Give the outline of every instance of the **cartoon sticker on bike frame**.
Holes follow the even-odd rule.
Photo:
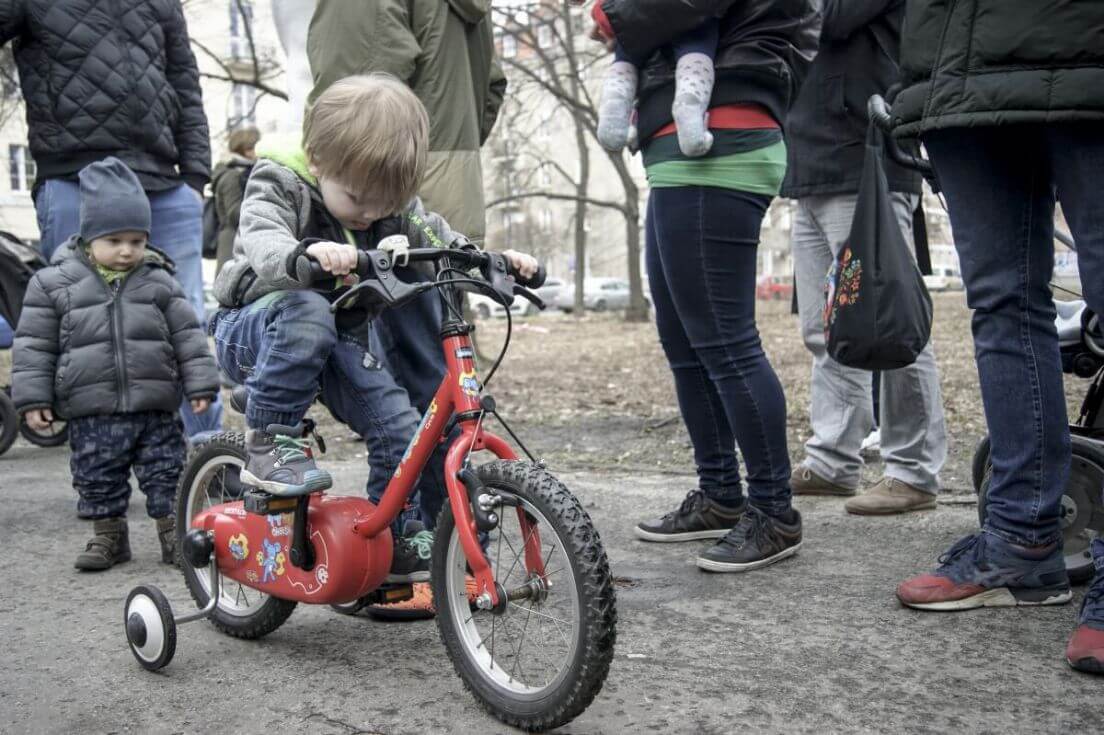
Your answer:
[[[249,555],[249,546],[248,539],[244,533],[237,534],[239,535],[231,536],[228,540],[228,547],[231,555],[235,560],[244,561]]]
[[[284,566],[286,559],[280,543],[262,539],[263,552],[258,551],[256,558],[263,571],[261,583],[276,581],[277,576],[282,576],[285,572]]]
[[[465,395],[472,397],[478,397],[481,387],[474,371],[469,371],[459,373],[459,387]]]

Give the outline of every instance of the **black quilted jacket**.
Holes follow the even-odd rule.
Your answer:
[[[27,110],[30,148],[37,165],[39,180],[71,176],[89,163],[114,155],[137,172],[171,177],[180,174],[192,186],[201,186],[210,176],[210,145],[195,59],[191,50],[180,0],[0,0],[0,44],[12,41]]]
[[[171,261],[152,248],[147,250],[145,262],[110,287],[90,262],[77,236],[58,249],[50,267],[37,271],[27,290],[12,355],[12,397],[18,411],[52,407],[63,418],[146,411],[176,411],[183,395],[191,399],[215,397],[219,386],[217,368],[209,351],[206,336],[173,273]]]

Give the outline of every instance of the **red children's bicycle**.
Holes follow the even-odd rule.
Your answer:
[[[393,556],[390,523],[398,517],[437,444],[449,441],[445,463],[448,500],[438,519],[431,563],[431,581],[441,638],[457,673],[484,707],[503,722],[530,730],[560,726],[582,712],[601,689],[612,658],[616,632],[615,595],[605,550],[588,514],[570,491],[538,462],[520,460],[508,442],[487,430],[488,417],[495,417],[523,450],[477,376],[470,334],[474,328],[460,315],[461,290],[480,288],[508,305],[517,294],[543,306],[535,295],[517,283],[503,255],[471,249],[413,249],[408,261],[433,263],[437,278],[430,282],[407,283],[396,276],[390,252],[362,251],[356,271],[361,280],[334,304],[353,298],[385,308],[396,306],[429,289],[439,289],[447,310],[441,331],[447,373],[377,507],[366,498],[318,492],[297,498],[279,498],[241,484],[239,473],[245,461],[244,439],[237,433],[222,434],[196,447],[183,474],[177,500],[179,546],[185,581],[200,611],[174,618],[168,601],[155,586],[137,586],[127,599],[124,617],[129,647],[141,665],[153,671],[166,665],[175,654],[176,624],[206,617],[225,634],[256,639],[283,625],[299,602],[340,607],[408,599],[411,587],[384,584]],[[331,277],[305,256],[297,262],[298,279],[306,285]],[[508,337],[486,380],[497,370],[510,342]],[[496,458],[481,464],[472,461],[488,454]]]

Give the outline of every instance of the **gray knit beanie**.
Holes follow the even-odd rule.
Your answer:
[[[151,213],[149,201],[135,173],[116,157],[110,157],[85,167],[79,174],[80,196],[80,236],[86,242],[110,234],[125,231],[140,231],[149,234],[151,225]]]

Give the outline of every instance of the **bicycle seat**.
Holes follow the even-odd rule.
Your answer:
[[[1059,340],[1061,345],[1080,343],[1082,336],[1082,314],[1087,306],[1083,300],[1069,301],[1061,301],[1055,300],[1057,315],[1055,322]]]

